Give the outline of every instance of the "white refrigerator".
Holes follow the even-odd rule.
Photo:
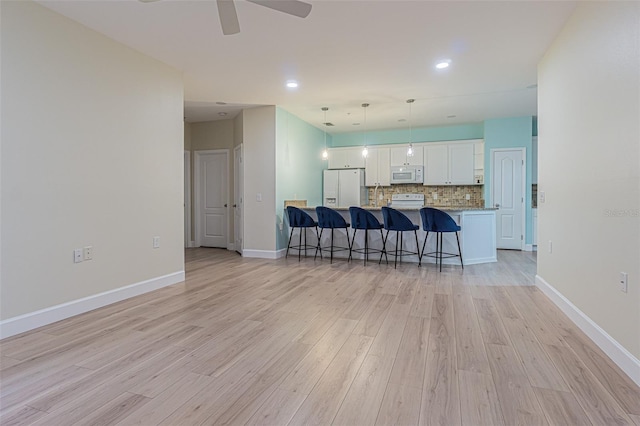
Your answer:
[[[365,186],[364,169],[343,169],[341,170],[324,170],[323,189],[323,205],[332,208],[368,205],[368,191]]]

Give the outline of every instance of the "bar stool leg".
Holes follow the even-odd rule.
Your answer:
[[[426,231],[426,234],[422,249],[422,250],[419,256],[419,266],[421,266],[421,260],[424,254],[425,250],[425,248],[427,241],[429,233],[430,232]]]
[[[381,230],[380,228],[382,243],[383,241],[383,246],[381,255],[379,264],[380,263],[382,259],[382,255],[384,254],[387,263],[388,265],[388,256],[386,250],[386,240],[383,236],[382,228]]]
[[[358,229],[354,229],[354,231],[350,245],[350,247],[348,261],[351,261],[352,259],[352,248],[354,245],[355,238],[357,230]]]
[[[461,265],[462,267],[463,270],[464,268],[463,261],[461,253],[460,244],[459,239],[458,232],[456,232],[456,236],[459,253]]]
[[[443,253],[443,232],[439,233],[440,237],[440,272],[442,271]]]
[[[415,229],[414,231],[416,242],[416,247],[417,253],[419,260],[419,265],[417,266],[420,266],[420,260],[421,262],[420,254],[420,250],[419,243],[417,235],[417,231]]]
[[[290,250],[291,242],[292,234],[293,236],[294,227],[291,227],[291,230],[289,238],[287,250],[285,258],[289,257],[288,256],[289,250]]]
[[[364,265],[365,267],[368,259],[368,229],[364,229],[365,235],[364,254]]]
[[[331,239],[330,256],[330,263],[332,263],[333,257],[334,239],[334,230],[335,229],[331,228]]]
[[[318,237],[318,243],[316,249],[315,256],[314,254],[314,259],[315,261],[319,250],[321,258],[322,261],[322,258],[321,239],[324,228],[321,228]]]

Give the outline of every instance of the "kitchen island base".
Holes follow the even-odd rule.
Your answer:
[[[440,208],[448,213],[461,228],[459,235],[463,261],[465,265],[497,262],[496,235],[496,218],[494,209],[481,209],[457,210]],[[455,233],[448,233],[443,235],[443,252],[457,253],[457,245]],[[370,231],[368,237],[368,247],[373,248],[382,248],[382,238],[379,231]],[[414,224],[422,226],[419,209],[398,209],[408,216]],[[429,233],[425,251],[430,252],[435,251],[436,239],[435,233]],[[385,249],[390,252],[395,250],[396,243],[395,232],[390,232]],[[403,250],[415,251],[415,238],[404,238],[403,243]],[[364,233],[359,231],[353,243],[354,248],[364,248]],[[348,246],[347,236],[343,233],[336,233],[336,240],[334,244]],[[456,257],[442,259],[444,264],[460,266],[460,259]],[[409,262],[418,263],[419,259],[417,255],[402,256],[402,262]],[[417,234],[421,250],[427,232],[420,229]],[[335,208],[345,219],[350,222],[349,212],[347,208]],[[381,208],[368,208],[372,213],[382,222]],[[424,256],[421,263],[435,263],[436,259],[432,257]],[[348,251],[340,253],[334,253],[334,257],[346,259],[349,255]],[[315,218],[315,207],[302,208]],[[353,252],[352,259],[363,259],[363,254]],[[369,256],[371,262],[378,261],[380,257]],[[350,239],[353,234],[353,229],[349,229]],[[309,243],[313,242],[310,232]]]

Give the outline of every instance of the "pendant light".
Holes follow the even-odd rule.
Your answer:
[[[411,109],[412,103],[416,100],[414,99],[409,99],[405,102],[409,104],[409,145],[407,151],[407,157],[413,157],[414,153],[413,147],[412,144],[412,126],[411,113]]]
[[[323,125],[325,126],[324,129],[324,149],[322,153],[322,159],[324,160],[328,160],[328,153],[326,139],[326,130],[327,122],[326,115],[329,108],[327,107],[322,107],[322,109],[321,109],[324,113],[324,120]]]
[[[365,127],[363,130],[363,136],[364,144],[362,152],[362,156],[365,158],[369,157],[368,156],[368,148],[366,144],[366,109],[369,105],[368,103],[364,103],[362,104],[364,115],[364,119],[363,124]]]

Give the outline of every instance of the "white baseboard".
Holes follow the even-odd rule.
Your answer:
[[[26,314],[0,321],[0,339],[12,336],[77,315],[139,295],[181,282],[185,280],[185,271],[179,271],[174,273],[158,277],[116,289],[68,302]]]
[[[242,254],[243,257],[254,258],[272,259],[276,259],[282,256],[278,256],[278,251],[266,250],[243,249]]]
[[[525,251],[529,252],[533,251],[533,245],[531,244],[525,244],[523,251]]]
[[[611,358],[613,362],[625,372],[636,384],[640,386],[640,360],[639,360],[592,320],[563,295],[538,275],[536,275],[535,283],[537,287],[559,307],[571,320]]]

